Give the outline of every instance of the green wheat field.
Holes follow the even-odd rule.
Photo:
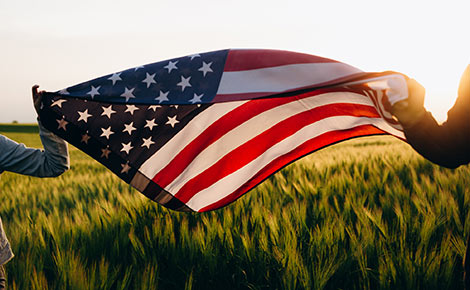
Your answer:
[[[169,210],[151,201],[123,182],[98,163],[71,146],[71,169],[59,178],[41,179],[3,172],[0,179],[0,214],[16,256],[6,266],[9,289],[320,289],[459,289],[463,287],[462,278],[465,243],[470,227],[470,169],[466,166],[451,170],[436,166],[419,156],[407,144],[389,136],[376,136],[347,141],[316,152],[290,165],[226,208],[207,213],[182,213]],[[42,147],[34,125],[0,125],[0,133],[32,147]]]

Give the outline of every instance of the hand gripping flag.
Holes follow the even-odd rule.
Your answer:
[[[226,206],[291,162],[326,146],[355,137],[380,134],[389,134],[404,139],[400,126],[387,111],[390,105],[387,96],[392,100],[407,97],[405,77],[395,72],[367,73],[343,63],[316,56],[285,51],[267,50],[236,50],[232,49],[192,55],[142,66],[115,73],[76,85],[60,91],[44,95],[40,118],[44,126],[94,158],[149,198],[171,209],[185,211],[207,211]]]

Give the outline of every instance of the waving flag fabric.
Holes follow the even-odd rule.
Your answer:
[[[284,166],[318,149],[354,137],[387,133],[404,139],[400,127],[385,109],[389,106],[386,96],[406,97],[405,77],[394,72],[366,73],[343,63],[315,56],[284,51],[266,50],[224,50],[188,56],[141,66],[85,82],[54,93],[45,93],[40,118],[45,126],[101,163],[149,198],[171,209],[186,211],[207,211],[222,207],[232,202]]]

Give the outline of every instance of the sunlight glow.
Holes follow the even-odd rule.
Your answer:
[[[30,99],[30,87],[36,83],[46,90],[58,90],[100,76],[143,64],[200,52],[229,48],[257,48],[282,49],[313,54],[342,61],[365,71],[381,71],[392,70],[404,73],[420,82],[427,89],[426,106],[438,120],[445,120],[447,111],[455,101],[459,79],[470,59],[470,39],[467,35],[470,2],[453,0],[444,2],[399,0],[394,2],[365,0],[351,1],[263,1],[169,0],[156,1],[140,0],[132,1],[114,0],[69,2],[56,0],[32,1],[0,1],[0,60],[2,64],[0,71],[3,93],[1,97],[3,104],[0,108],[0,122],[35,122],[35,114]]]

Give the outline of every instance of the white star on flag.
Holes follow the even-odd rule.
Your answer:
[[[57,120],[58,124],[58,128],[56,129],[60,129],[62,128],[65,132],[66,130],[66,125],[69,123],[64,119],[60,119],[62,120]]]
[[[128,155],[129,153],[129,152],[133,147],[131,146],[131,142],[130,142],[126,144],[125,143],[121,143],[121,145],[124,147],[119,151],[123,152],[123,151],[127,153]]]
[[[152,83],[155,83],[156,85],[156,82],[154,78],[156,74],[157,73],[155,73],[151,75],[147,73],[146,72],[146,77],[142,82],[146,83],[147,84],[147,88],[149,88]]]
[[[143,145],[142,143],[141,147],[147,147],[149,149],[152,144],[154,144],[156,143],[152,141],[152,137],[151,136],[147,139],[143,138]]]
[[[116,113],[116,111],[112,110],[112,105],[109,105],[111,106],[104,108],[106,107],[102,107],[103,111],[101,115],[102,116],[106,115],[109,119],[111,119],[111,115],[114,113]]]
[[[83,135],[82,136],[81,142],[86,143],[84,144],[88,144],[88,140],[91,138],[87,133]]]
[[[151,119],[153,120],[146,120],[146,125],[143,127],[146,128],[148,127],[151,130],[153,130],[153,127],[157,126],[156,122],[155,124],[155,119]]]
[[[177,86],[181,86],[182,90],[183,91],[184,91],[186,87],[191,87],[191,85],[189,81],[190,81],[191,77],[186,78],[182,76],[181,75],[181,80],[177,85]]]
[[[101,128],[102,132],[102,135],[101,133],[100,137],[104,137],[108,139],[109,140],[110,135],[115,133],[111,131],[111,127],[110,125],[107,129]]]
[[[96,87],[96,88],[93,86],[91,86],[91,89],[87,94],[91,96],[92,100],[93,99],[95,95],[100,95],[99,90],[102,87],[100,86]]]
[[[121,77],[120,79],[121,72],[119,73],[115,73],[109,78],[107,79],[110,80],[111,80],[113,84],[114,86],[117,81],[122,81]]]
[[[203,61],[202,67],[197,70],[203,72],[203,76],[205,77],[208,72],[213,72],[213,71],[210,66],[212,65],[212,62],[208,63],[207,63]]]
[[[170,72],[174,69],[178,70],[176,69],[178,69],[176,65],[179,62],[177,61],[174,62],[170,61],[169,62],[166,66],[163,67],[167,69],[168,69],[168,73],[172,73]]]
[[[126,86],[124,93],[120,95],[122,96],[120,97],[125,97],[126,101],[127,102],[128,102],[130,98],[135,98],[134,94],[133,96],[133,90],[134,92],[135,88],[129,89]]]
[[[129,112],[132,116],[134,112],[135,111],[140,109],[134,105],[126,105],[127,109],[126,108],[125,112]]]
[[[135,126],[134,128],[133,126],[133,122],[129,123],[131,124],[124,124],[125,128],[123,131],[123,132],[127,132],[130,135],[132,135],[132,131],[136,130]]]
[[[85,121],[83,122],[87,123],[87,119],[90,117],[92,117],[92,115],[88,113],[88,109],[84,110],[86,111],[80,112],[79,110],[78,114],[81,116],[78,118],[78,121]]]
[[[103,157],[107,159],[109,158],[109,153],[111,153],[111,152],[108,148],[104,148],[103,150],[102,148],[102,153],[101,158],[103,158]]]
[[[164,101],[169,101],[168,97],[167,97],[169,93],[170,92],[166,92],[160,91],[160,93],[159,97],[158,97],[154,99],[160,102],[158,103],[162,103]]]
[[[197,57],[201,57],[201,55],[199,54],[195,54],[187,56],[192,60]]]
[[[131,168],[128,164],[129,163],[124,163],[126,164],[121,164],[122,170],[121,169],[121,174],[126,173],[128,173]]]
[[[55,106],[59,106],[57,107],[62,108],[62,104],[67,101],[64,99],[60,99],[55,101],[51,104],[51,107]]]
[[[177,116],[176,115],[172,117],[171,118],[167,116],[168,120],[166,123],[167,124],[171,125],[173,129],[175,125],[176,124],[180,122],[176,119]]]
[[[161,106],[159,105],[152,105],[147,109],[150,110],[154,110],[152,111],[156,112],[157,108],[161,108]]]
[[[201,99],[204,95],[205,94],[197,95],[195,92],[193,98],[188,101],[192,103],[193,104],[202,102],[201,101]]]

